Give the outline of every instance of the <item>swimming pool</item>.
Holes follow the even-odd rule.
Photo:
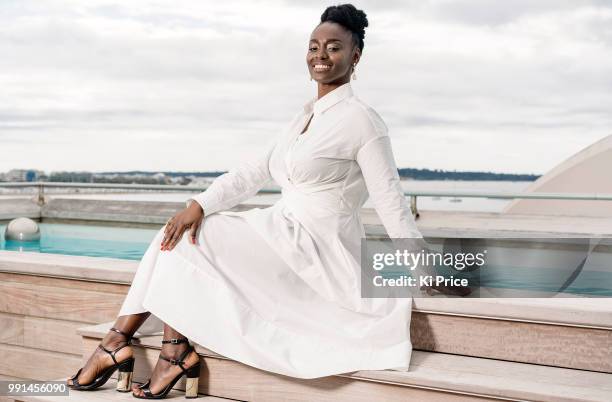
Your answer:
[[[547,250],[531,247],[537,242],[533,239],[531,246],[515,248],[506,244],[500,248],[489,248],[489,259],[492,263],[486,269],[479,273],[479,280],[489,288],[506,289],[517,289],[534,292],[532,297],[540,297],[537,292],[556,292],[593,297],[612,297],[612,247],[608,247],[604,252],[585,253],[566,250]],[[140,260],[146,251],[159,229],[150,229],[82,224],[40,223],[41,241],[25,242],[7,241],[3,238],[6,224],[0,225],[0,250],[36,252],[84,256],[116,258],[130,260]],[[386,272],[386,276],[391,277],[405,274],[404,270],[395,271],[392,269]],[[579,270],[575,270],[587,255],[589,261]],[[508,296],[499,292],[492,292],[500,297]],[[378,241],[368,240],[368,244],[374,244]]]
[[[122,227],[87,225],[50,223],[38,223],[41,234],[40,241],[28,242],[7,241],[4,237],[6,224],[0,225],[0,250],[49,253],[99,257],[108,257],[132,260],[140,260],[159,229],[149,229]]]
[[[469,238],[429,238],[430,251],[416,250],[404,254],[389,240],[366,240],[366,249],[362,249],[362,297],[386,297],[392,293],[404,298],[408,295],[419,296],[414,290],[423,284],[430,285],[433,280],[466,281],[460,285],[479,291],[470,297],[612,297],[612,239],[602,238],[505,238],[490,239]],[[472,263],[460,265],[459,261],[467,261],[468,254]],[[418,274],[414,269],[416,265],[421,266],[422,273]]]

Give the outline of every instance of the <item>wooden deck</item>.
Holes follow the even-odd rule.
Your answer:
[[[410,371],[361,371],[311,380],[300,380],[268,373],[221,356],[201,345],[196,346],[207,368],[200,379],[200,393],[223,398],[252,401],[398,401],[531,400],[554,401],[609,401],[612,394],[612,298],[546,299],[525,298],[501,299],[414,298],[411,328],[414,350]],[[139,262],[116,259],[5,251],[0,251],[0,379],[64,379],[76,372],[116,317]],[[506,216],[484,213],[446,213],[424,211],[417,223],[425,235],[440,236],[562,237],[568,235],[609,235],[612,229],[608,221],[583,217]],[[88,200],[57,201],[37,210],[35,206],[20,204],[20,210],[9,213],[3,207],[13,201],[1,200],[0,219],[23,213],[42,220],[159,228],[171,214],[184,206],[176,203],[104,202]],[[136,381],[145,381],[159,353],[159,337],[140,337]],[[110,391],[73,394],[73,401],[121,400],[132,395],[114,392],[112,384]],[[376,236],[385,233],[374,211],[364,209],[362,216],[369,235]],[[51,401],[56,399],[27,397],[23,401]]]

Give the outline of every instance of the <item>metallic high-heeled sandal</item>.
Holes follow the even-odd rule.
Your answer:
[[[146,383],[138,387],[138,388],[143,390],[145,396],[140,396],[133,393],[132,395],[136,398],[143,399],[164,399],[179,379],[184,375],[187,377],[186,382],[185,398],[191,399],[198,397],[198,386],[200,371],[200,361],[190,367],[186,368],[182,365],[186,364],[184,360],[192,351],[195,351],[194,347],[189,343],[187,338],[177,339],[173,338],[169,340],[162,340],[162,344],[174,344],[187,343],[188,347],[180,356],[178,359],[170,359],[164,356],[160,353],[159,358],[160,358],[169,362],[173,365],[177,365],[181,368],[182,372],[177,375],[169,384],[158,393],[154,394],[151,392],[149,386],[151,381],[150,377]]]
[[[119,362],[116,359],[116,353],[123,348],[132,344],[131,341],[132,337],[129,335],[113,327],[109,330],[122,334],[126,339],[126,344],[119,347],[111,351],[103,347],[101,343],[97,347],[108,353],[112,357],[114,364],[105,369],[95,377],[92,381],[87,384],[79,384],[78,377],[84,367],[81,367],[75,375],[69,379],[73,381],[72,385],[68,384],[69,388],[74,390],[85,391],[93,390],[104,385],[116,370],[118,369],[119,373],[116,390],[120,392],[130,392],[135,358],[131,357]]]

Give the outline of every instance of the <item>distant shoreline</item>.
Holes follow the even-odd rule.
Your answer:
[[[465,171],[456,171],[434,170],[426,169],[400,168],[398,171],[401,178],[407,178],[415,180],[442,180],[465,181],[536,181],[541,175],[529,174],[495,173],[491,172]]]
[[[430,169],[398,168],[399,175],[402,179],[425,180],[443,180],[466,181],[536,181],[541,175],[531,174],[505,173],[474,171],[451,171],[436,169],[434,170]],[[158,172],[136,171],[127,171],[123,172],[96,172],[96,174],[105,175],[113,174],[130,175],[150,175],[162,173],[167,176],[174,177],[188,176],[203,177],[216,177],[227,172],[223,171],[201,172]]]
[[[23,173],[35,172],[23,170],[19,175],[12,177],[0,177],[0,181],[35,181],[97,183],[127,183],[150,184],[188,184],[197,178],[215,178],[227,172],[224,171],[191,172],[159,171],[108,171],[100,172],[78,171],[54,171],[47,175],[39,170],[27,177]],[[455,171],[407,168],[399,168],[398,173],[402,180],[430,181],[536,181],[541,175],[530,174],[502,173],[475,171]]]

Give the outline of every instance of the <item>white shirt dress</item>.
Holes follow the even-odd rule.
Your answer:
[[[193,245],[187,230],[172,251],[159,251],[165,227],[161,228],[142,258],[119,315],[152,312],[139,331],[142,335],[161,331],[161,320],[194,342],[224,356],[260,369],[293,377],[308,379],[361,370],[408,370],[412,349],[410,338],[411,298],[360,298],[360,243],[365,234],[359,213],[369,194],[389,237],[421,237],[401,188],[386,124],[373,109],[354,95],[349,82],[319,98],[310,100],[290,123],[270,144],[266,151],[215,179],[207,190],[186,201],[201,204],[206,214]],[[227,210],[251,197],[272,180],[282,188],[282,197],[272,206],[237,212]],[[312,119],[306,133],[299,135],[312,115]]]

